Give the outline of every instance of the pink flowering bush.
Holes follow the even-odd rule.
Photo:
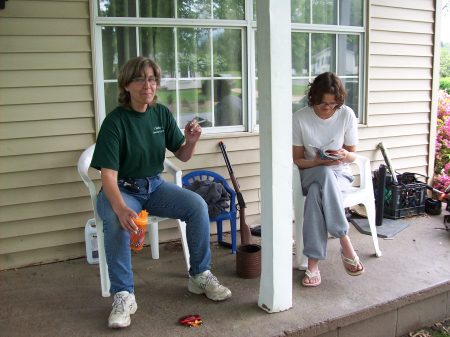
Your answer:
[[[450,95],[444,91],[440,91],[438,106],[437,123],[436,148],[434,177],[433,186],[442,192],[446,187],[450,185]]]

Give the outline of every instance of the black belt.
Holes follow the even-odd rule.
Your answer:
[[[130,191],[135,193],[139,193],[142,190],[147,191],[147,190],[149,186],[148,180],[145,178],[136,179],[132,178],[124,178],[118,181],[119,186],[120,185],[124,188]]]

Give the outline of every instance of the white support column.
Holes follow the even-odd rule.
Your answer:
[[[261,195],[262,267],[258,305],[264,310],[270,313],[283,311],[292,308],[292,143],[292,110],[291,47],[290,0],[257,0],[256,4],[257,12],[257,33],[256,48],[258,63],[258,82],[260,138],[261,168]]]

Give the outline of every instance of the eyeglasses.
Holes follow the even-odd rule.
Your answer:
[[[336,108],[339,105],[336,103],[327,103],[323,102],[317,105],[321,108],[326,108],[328,107],[332,109]]]
[[[133,78],[132,81],[140,85],[144,85],[145,83],[149,83],[150,85],[154,85],[157,83],[158,79],[159,78],[152,76],[148,76],[150,77],[141,77]]]

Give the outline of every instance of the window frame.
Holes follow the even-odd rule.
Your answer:
[[[104,83],[116,81],[104,79],[103,68],[102,27],[108,26],[113,27],[131,27],[136,28],[137,50],[137,55],[140,55],[139,34],[138,29],[142,27],[187,28],[202,28],[213,29],[217,28],[230,29],[237,29],[241,31],[241,66],[242,98],[243,104],[242,108],[243,124],[234,126],[218,126],[203,128],[203,134],[213,134],[227,132],[248,132],[252,129],[251,125],[253,120],[250,116],[252,98],[251,97],[252,80],[249,76],[249,64],[251,64],[248,39],[248,32],[253,24],[252,20],[248,20],[202,19],[166,18],[114,17],[106,17],[98,15],[98,0],[93,0],[90,7],[91,15],[92,40],[94,77],[94,94],[95,104],[97,133],[99,130],[102,122],[106,116]],[[245,1],[244,12],[245,18],[249,18],[248,10],[250,1]],[[176,70],[176,82],[186,79],[179,76]],[[214,74],[207,78],[212,81],[216,80]],[[136,0],[136,13],[139,13],[138,3]],[[203,77],[195,77],[195,79],[206,79]],[[177,88],[176,93],[178,99],[179,91]],[[177,105],[181,104],[177,98]],[[178,68],[177,61],[174,67]],[[213,58],[212,52],[210,57]],[[178,53],[175,49],[174,53]],[[175,113],[179,114],[179,110]]]
[[[336,41],[336,51],[339,49],[338,34],[347,34],[359,36],[359,69],[358,82],[360,82],[358,96],[358,116],[359,124],[366,124],[367,120],[367,112],[366,91],[367,85],[366,81],[367,71],[367,17],[367,10],[368,6],[365,0],[361,2],[363,6],[362,11],[363,18],[362,19],[363,26],[330,25],[309,23],[291,23],[291,33],[306,33],[310,34],[317,33],[326,33],[335,35]],[[293,79],[307,79],[311,82],[317,75],[311,75],[311,44],[309,42],[309,72],[308,76],[293,76]],[[336,52],[336,72],[337,74],[339,64],[338,61],[338,53]],[[339,4],[337,4],[337,16],[339,19]],[[340,78],[344,79],[348,77],[338,74]],[[312,16],[312,5],[311,7],[311,18]],[[311,43],[311,36],[311,35],[309,37]]]
[[[219,126],[204,128],[204,134],[214,134],[227,132],[259,132],[259,127],[257,123],[256,52],[256,38],[257,23],[254,19],[254,0],[245,0],[244,20],[200,19],[120,17],[104,17],[98,15],[98,0],[90,1],[92,39],[91,40],[93,64],[94,107],[96,112],[96,127],[97,133],[107,113],[105,107],[105,97],[103,69],[102,26],[135,27],[137,31],[141,27],[198,28],[232,28],[241,30],[242,66],[242,75],[243,125],[235,126]],[[360,36],[359,53],[359,89],[358,118],[360,124],[365,124],[367,120],[366,82],[367,66],[367,4],[363,0],[363,26],[326,25],[318,24],[291,23],[291,34],[296,32],[307,33],[328,33],[336,35],[340,33],[353,34]],[[139,34],[136,33],[138,56],[139,54]],[[139,14],[138,2],[136,2],[136,10]],[[338,69],[338,61],[336,56],[336,69]],[[309,75],[309,80],[315,78]],[[213,73],[210,80],[214,80]],[[175,95],[179,95],[178,89]],[[176,77],[177,81],[182,78]],[[178,99],[176,104],[180,104]]]

